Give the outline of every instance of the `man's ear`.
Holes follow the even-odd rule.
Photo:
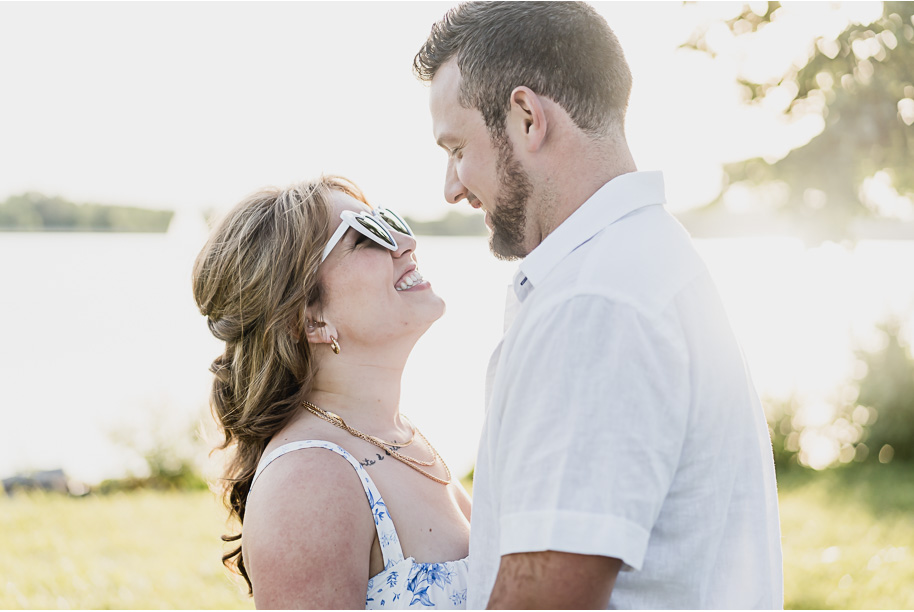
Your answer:
[[[509,125],[514,128],[514,135],[519,138],[514,141],[529,152],[536,152],[542,147],[546,137],[548,123],[544,107],[541,98],[529,88],[524,86],[518,86],[511,92],[509,113],[507,119]]]

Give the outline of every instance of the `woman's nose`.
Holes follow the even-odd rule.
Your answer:
[[[394,229],[395,238],[397,245],[397,249],[393,252],[393,256],[398,257],[398,258],[411,252],[415,251],[416,245],[416,240],[414,236],[395,231]]]

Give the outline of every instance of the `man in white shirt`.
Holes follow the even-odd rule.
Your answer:
[[[505,335],[489,364],[486,420],[476,465],[470,551],[469,608],[782,608],[783,600],[781,555],[774,465],[764,415],[743,358],[708,272],[681,226],[665,211],[662,174],[637,171],[622,129],[632,79],[620,46],[603,19],[585,3],[515,3],[462,4],[437,23],[413,64],[418,77],[429,82],[434,138],[449,153],[444,195],[452,203],[462,200],[485,211],[495,255],[522,261],[509,294]]]

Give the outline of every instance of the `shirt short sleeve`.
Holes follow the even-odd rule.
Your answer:
[[[499,493],[500,555],[549,550],[620,558],[629,569],[641,569],[651,532],[676,471],[688,423],[689,395],[688,356],[673,306],[665,312],[645,314],[636,307],[598,295],[579,295],[555,302],[535,318],[518,322],[517,339],[504,361],[503,415],[495,447],[493,484]]]

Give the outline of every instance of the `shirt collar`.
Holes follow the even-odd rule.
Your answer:
[[[663,175],[660,171],[624,173],[606,183],[551,233],[522,261],[514,278],[513,286],[518,299],[523,301],[538,284],[542,282],[562,259],[608,226],[636,210],[646,206],[665,203]]]

